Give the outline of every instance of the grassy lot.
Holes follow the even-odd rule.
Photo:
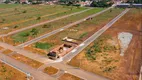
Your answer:
[[[20,9],[22,8],[16,8],[6,14],[6,13],[1,16],[0,17],[0,26],[1,24],[0,29],[1,27],[0,32],[1,30],[0,34],[8,33],[8,32],[12,31],[25,27],[41,22],[49,20],[65,15],[69,14],[83,10],[87,9],[83,7],[82,8],[70,7],[57,5],[55,6],[56,5],[50,6],[49,5],[43,6],[36,6],[28,5],[30,6]],[[7,27],[9,28],[5,30],[2,28]]]
[[[7,40],[8,43],[9,41],[12,42],[16,42],[13,44],[19,44],[32,39],[34,38],[42,35],[49,32],[64,26],[70,23],[74,22],[90,15],[98,12],[103,10],[103,8],[95,8],[93,9],[88,11],[81,14],[71,16],[71,17],[66,18],[53,22],[43,25],[39,26],[38,27],[24,31],[10,36],[8,37],[7,38],[8,42]],[[25,35],[24,36],[20,34],[23,34],[29,34],[25,36]],[[33,30],[34,29],[34,33]]]
[[[50,75],[53,75],[57,73],[58,71],[59,70],[51,66],[48,67],[47,66],[44,70],[44,72]]]
[[[53,44],[48,43],[44,43],[38,42],[36,43],[35,44],[36,49],[37,48],[44,49],[48,49],[53,46],[51,45]]]
[[[45,54],[49,51],[57,46],[58,46],[64,43],[66,43],[61,40],[65,37],[69,37],[77,39],[85,40],[86,39],[90,36],[95,32],[101,28],[112,19],[117,16],[117,15],[123,11],[123,9],[113,9],[113,11],[111,12],[108,11],[96,17],[91,20],[89,20],[74,26],[70,28],[56,34],[44,39],[38,42],[49,43],[54,45],[50,48],[42,51],[35,47],[35,44],[33,44],[29,46],[26,47],[26,49],[36,53],[39,52],[43,54],[43,53]]]
[[[0,80],[20,80],[18,79],[23,80],[27,80],[26,77],[26,75],[22,73],[11,67],[5,64],[0,62]]]

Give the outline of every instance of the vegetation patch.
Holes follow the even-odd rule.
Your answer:
[[[87,59],[92,60],[96,60],[96,56],[97,58],[96,54],[99,53],[103,52],[104,51],[105,52],[112,51],[116,50],[115,46],[110,45],[106,43],[107,44],[104,44],[106,40],[111,39],[112,39],[111,36],[107,35],[103,36],[100,37],[100,38],[96,40],[92,46],[88,48],[85,55],[86,55]]]
[[[38,42],[36,43],[35,44],[35,48],[46,49],[48,49],[52,47],[53,45],[49,43],[46,43]]]
[[[83,32],[85,33],[81,34],[79,38],[81,39],[88,35],[88,32]]]

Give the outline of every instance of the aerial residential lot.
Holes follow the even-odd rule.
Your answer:
[[[38,42],[28,46],[26,46],[26,49],[28,49],[36,53],[40,52],[38,53],[40,54],[44,54],[44,55],[51,50],[64,43],[67,43],[61,40],[64,39],[62,38],[69,37],[81,40],[81,42],[88,38],[90,36],[95,32],[101,28],[112,19],[118,15],[120,13],[122,13],[120,12],[124,10],[122,9],[114,9],[112,12],[108,11],[101,14],[96,17],[95,17],[91,20],[87,20],[84,22],[76,25],[70,28],[56,34],[42,40]],[[48,46],[50,47],[43,48],[39,46],[40,43],[44,45],[41,46]]]
[[[80,7],[76,6],[56,5],[32,5],[10,4],[0,4],[0,80],[27,80],[28,76],[31,80],[35,79],[36,80],[139,80],[140,72],[142,57],[142,9],[134,8],[129,8],[105,7],[101,8],[99,7]]]
[[[40,36],[44,34],[52,31],[61,27],[63,27],[69,24],[81,19],[86,17],[92,14],[94,14],[104,9],[102,8],[96,8],[92,9],[88,11],[84,12],[80,14],[74,15],[63,19],[59,20],[49,23],[39,26],[38,26],[34,28],[23,31],[12,35],[10,35],[6,37],[5,36],[5,41],[14,45],[17,45],[21,43],[25,42],[34,38]]]

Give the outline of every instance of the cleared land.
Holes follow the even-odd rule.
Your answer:
[[[48,67],[47,66],[44,70],[44,72],[50,75],[53,75],[57,73],[58,71],[59,70],[51,66]]]
[[[22,73],[11,67],[1,62],[0,63],[0,80],[20,80],[18,79],[23,80],[27,80],[26,77],[26,75]]]
[[[50,6],[49,5],[47,6],[48,5],[38,6],[39,5],[33,6],[30,5],[25,7],[24,6],[22,7],[15,8],[13,9],[12,7],[12,10],[4,12],[5,13],[1,13],[0,18],[0,34],[5,34],[11,31],[15,31],[15,30],[29,26],[37,23],[42,22],[56,18],[61,16],[70,14],[76,12],[87,9],[82,7],[82,8],[71,7],[65,6],[56,5]]]
[[[59,76],[59,80],[84,80],[80,78],[75,76],[68,73],[64,73],[60,78]]]
[[[49,23],[39,26],[38,26],[34,28],[23,31],[16,34],[5,37],[4,38],[5,40],[4,41],[8,43],[13,45],[17,45],[24,42],[28,41],[34,38],[42,35],[46,33],[50,32],[54,30],[62,27],[68,25],[68,24],[84,18],[92,14],[94,14],[103,10],[105,8],[95,8],[93,9],[92,9],[86,12],[84,12],[80,14],[75,15],[62,19]]]
[[[17,53],[14,54],[14,53],[11,55],[9,56],[12,57],[12,58],[17,60],[30,66],[34,68],[38,68],[42,65],[44,64],[42,63],[41,63],[37,61],[36,61],[24,56]]]
[[[87,20],[84,22],[74,26],[61,32],[51,36],[40,41],[34,44],[30,45],[24,48],[35,53],[41,54],[45,55],[47,52],[51,50],[57,46],[62,45],[60,44],[67,43],[61,40],[65,37],[69,37],[82,40],[83,41],[93,34],[95,32],[101,28],[112,19],[120,13],[122,13],[120,12],[124,10],[122,9],[113,9],[112,12],[108,11],[104,13],[103,13],[96,17],[91,20]],[[42,48],[41,45],[38,44],[42,44]]]
[[[138,80],[139,72],[142,59],[141,60],[142,54],[142,45],[141,47],[142,41],[142,36],[141,38],[142,32],[141,18],[142,14],[140,9],[132,9],[126,14],[109,29],[102,35],[79,54],[71,60],[68,64],[74,66],[78,67],[84,70],[107,77],[113,80]],[[133,36],[133,37],[130,44],[126,51],[125,50],[124,56],[120,56],[120,49],[121,49],[118,38],[118,33],[122,33],[120,32],[128,32],[134,35]]]

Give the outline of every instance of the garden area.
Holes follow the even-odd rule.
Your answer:
[[[90,15],[94,14],[103,10],[105,9],[103,8],[95,8],[90,10],[89,10],[80,14],[74,15],[71,16],[66,18],[62,19],[49,23],[39,26],[38,26],[34,28],[23,31],[16,34],[11,35],[6,37],[4,37],[5,41],[6,42],[13,45],[17,45],[25,42],[35,38],[36,37],[38,37],[42,35],[52,31],[56,29],[60,28],[76,21],[84,18]]]
[[[56,47],[64,43],[68,43],[61,40],[66,37],[70,37],[76,39],[82,40],[83,41],[85,40],[93,34],[95,33],[93,32],[95,32],[101,28],[106,24],[112,19],[117,16],[117,15],[123,11],[123,9],[113,9],[113,11],[111,12],[108,11],[101,14],[97,16],[91,20],[86,20],[86,21],[76,25],[69,28],[54,35],[50,36],[49,37],[42,40],[38,42],[25,47],[25,49],[33,52],[36,53],[40,54],[45,55],[51,50]],[[42,43],[47,44],[46,47],[47,45],[51,47],[49,47],[45,49],[38,47],[36,47],[37,43]],[[50,45],[48,44],[46,43],[50,43]],[[50,46],[51,45],[53,46]]]
[[[11,31],[13,31],[29,26],[33,25],[37,23],[43,22],[49,20],[59,17],[70,14],[72,13],[81,11],[86,9],[88,9],[83,7],[79,8],[70,6],[52,5],[31,5],[27,6],[23,5],[23,7],[10,8],[10,10],[5,9],[1,11],[0,16],[0,34],[5,34]]]
[[[23,80],[27,80],[26,77],[27,76],[23,73],[19,71],[18,71],[15,69],[1,62],[0,63],[0,80],[20,80],[18,79]]]

